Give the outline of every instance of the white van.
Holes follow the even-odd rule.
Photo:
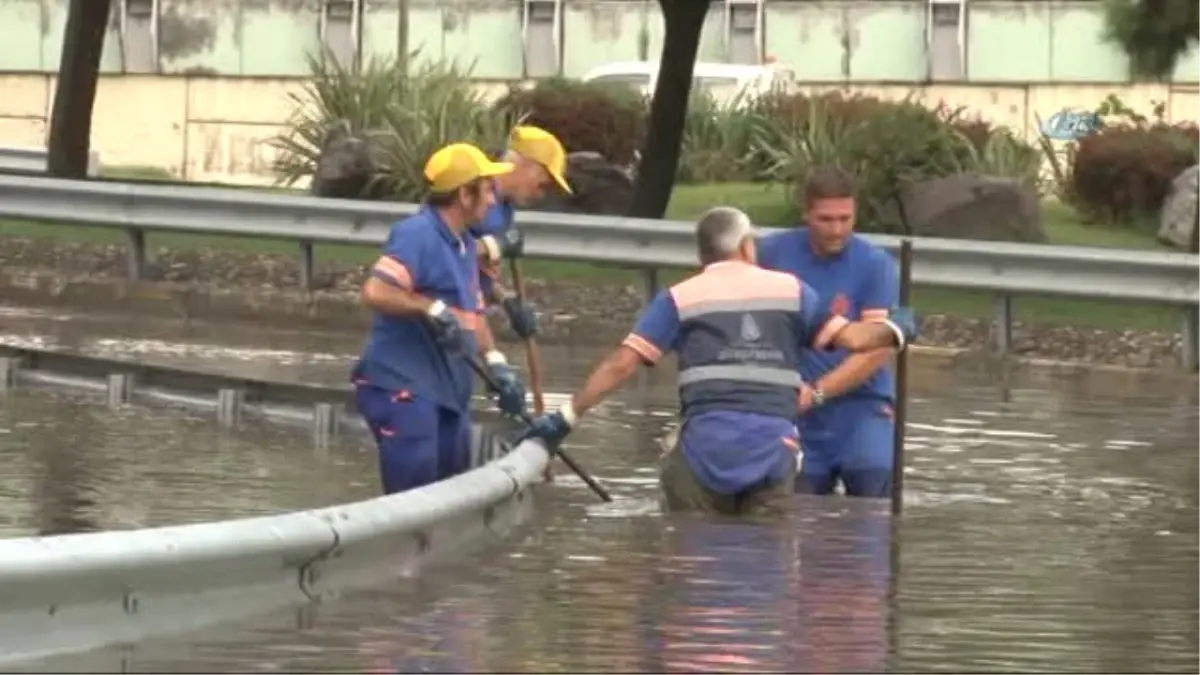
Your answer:
[[[693,88],[707,91],[719,100],[729,100],[743,92],[752,95],[766,92],[779,87],[788,87],[795,82],[794,71],[772,63],[757,65],[698,62],[694,65]],[[641,61],[605,63],[590,70],[581,78],[585,82],[608,83],[629,85],[648,97],[654,91],[659,68],[658,62]]]

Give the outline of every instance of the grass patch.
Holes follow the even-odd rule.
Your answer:
[[[1180,312],[1166,307],[1020,295],[1014,302],[1017,320],[1103,328],[1159,330],[1177,330]],[[706,185],[680,185],[675,188],[667,216],[675,220],[692,220],[712,206],[726,204],[742,208],[759,224],[766,226],[791,226],[796,218],[781,185],[729,183]],[[1068,207],[1056,202],[1046,202],[1043,213],[1045,228],[1052,244],[1152,250],[1161,249],[1151,233],[1141,228],[1124,228],[1082,223]],[[214,248],[256,253],[297,254],[296,242],[220,236],[148,233],[147,246],[179,249]],[[914,305],[922,314],[944,314],[984,318],[994,315],[994,297],[988,293],[917,287],[914,291]],[[0,220],[0,236],[33,237],[102,244],[124,245],[126,241],[123,230],[98,227],[51,225]],[[532,260],[523,263],[528,274],[577,281],[614,281],[641,285],[643,277],[640,272],[585,263]],[[317,247],[318,260],[345,263],[369,263],[378,253],[370,248],[332,245]],[[105,170],[106,177],[151,180],[172,179],[164,172],[141,167]],[[665,285],[683,277],[688,271],[663,269],[659,278]]]

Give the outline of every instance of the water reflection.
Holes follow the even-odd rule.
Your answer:
[[[651,637],[643,652],[649,656],[642,669],[648,672],[880,672],[888,667],[888,602],[892,580],[890,555],[891,529],[886,507],[875,503],[839,503],[836,511],[827,500],[801,497],[794,515],[785,522],[757,523],[729,520],[678,519],[666,534],[656,586],[664,601],[656,616],[645,617],[646,631]]]

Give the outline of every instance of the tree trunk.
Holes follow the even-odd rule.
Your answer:
[[[62,52],[50,126],[48,149],[48,173],[52,176],[68,178],[86,178],[89,158],[91,123],[104,39],[110,14],[111,0],[71,0],[63,40]]]
[[[657,82],[651,106],[646,139],[642,150],[637,180],[629,212],[630,217],[662,218],[666,212],[676,175],[696,59],[702,30],[709,5],[708,0],[659,0],[665,26],[665,34]]]

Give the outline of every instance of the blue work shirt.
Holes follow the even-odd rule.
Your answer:
[[[814,288],[830,313],[854,321],[876,318],[886,318],[889,310],[898,303],[898,269],[892,255],[859,235],[853,234],[842,251],[832,256],[820,256],[812,248],[808,229],[804,227],[769,235],[758,242],[758,264],[764,268],[792,273]],[[806,382],[814,383],[841,364],[851,353],[843,349],[830,350],[805,350],[801,356],[800,372]],[[873,397],[892,403],[895,395],[894,373],[890,367],[879,370],[858,388],[846,393],[843,397]]]
[[[472,236],[458,237],[432,207],[424,206],[418,213],[395,224],[390,233],[382,254],[371,274],[384,282],[445,303],[466,330],[469,354],[478,351],[474,330],[481,320],[476,243]],[[354,375],[388,391],[406,390],[446,408],[462,412],[468,409],[474,383],[474,375],[465,359],[459,356],[449,357],[436,343],[424,317],[387,315],[375,312],[369,340]]]
[[[487,212],[484,218],[477,224],[468,228],[473,238],[477,239],[489,235],[499,239],[513,224],[515,216],[515,208],[511,201],[503,198],[497,191],[496,195],[497,201]],[[485,298],[491,298],[495,284],[501,273],[499,262],[488,265],[481,265],[478,276],[481,291]]]
[[[799,444],[794,418],[736,410],[710,410],[686,417],[680,436],[682,450],[692,470],[702,484],[719,494],[736,494],[769,481],[792,480],[792,456]],[[644,310],[632,331],[623,344],[634,351],[649,365],[654,365],[666,352],[687,350],[678,306],[670,290],[658,293]],[[801,281],[799,311],[794,315],[795,338],[801,346],[810,347],[831,319],[814,290]],[[712,335],[698,338],[711,339]]]

